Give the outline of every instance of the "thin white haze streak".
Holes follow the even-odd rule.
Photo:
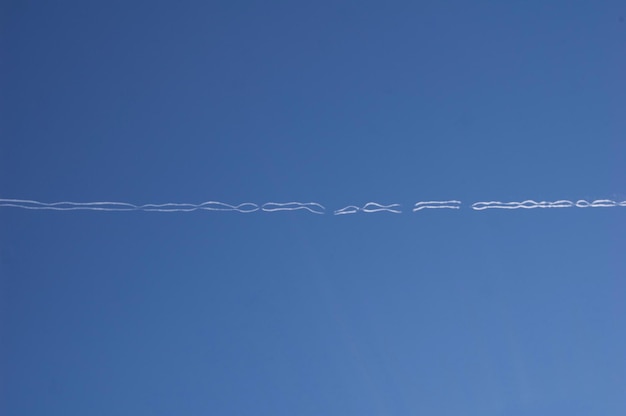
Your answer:
[[[267,202],[261,207],[262,211],[266,212],[287,211],[303,210],[303,209],[315,214],[325,214],[325,207],[318,203],[314,202],[303,203],[299,202],[291,202],[283,203],[271,202]]]
[[[211,211],[235,211],[243,213],[247,213],[254,212],[260,209],[257,204],[249,203],[245,203],[233,205],[215,201],[209,201],[197,204],[185,203],[175,203],[153,204],[137,205],[124,202],[112,202],[108,201],[98,202],[76,202],[66,201],[50,203],[46,203],[32,200],[10,199],[0,199],[0,207],[11,207],[35,210],[46,210],[67,211],[80,210],[103,211],[131,211],[166,212],[188,212],[200,210]]]
[[[152,212],[188,212],[200,210],[211,211],[236,211],[242,213],[249,213],[257,211],[260,209],[258,205],[253,203],[248,203],[248,202],[236,205],[227,204],[222,202],[214,201],[208,201],[199,204],[183,203],[146,204],[144,205],[138,206],[138,210]]]
[[[85,203],[65,201],[52,203],[45,203],[32,200],[10,199],[0,199],[0,207],[11,207],[35,210],[57,210],[61,211],[74,210],[85,210],[108,211],[131,211],[139,209],[136,205],[122,202],[85,202]]]
[[[570,200],[546,201],[541,201],[527,200],[520,202],[507,202],[495,201],[477,202],[472,205],[472,209],[476,210],[497,209],[523,209],[546,208],[568,208],[572,207],[585,208],[619,207],[626,207],[626,201],[619,202],[607,199],[600,199],[591,201],[583,200],[572,201]]]
[[[460,209],[461,201],[453,200],[449,200],[447,201],[424,201],[415,203],[413,210],[415,212],[424,209]]]
[[[334,215],[339,215],[354,214],[358,212],[361,208],[357,206],[351,205],[334,211]]]
[[[401,204],[396,204],[384,205],[374,202],[368,202],[362,207],[351,205],[340,209],[335,211],[333,215],[339,215],[354,214],[360,211],[365,213],[388,212],[399,214],[403,212],[399,209]]]
[[[206,211],[233,211],[243,213],[252,213],[260,210],[266,212],[305,210],[315,214],[324,214],[326,209],[323,205],[315,202],[288,202],[284,203],[268,202],[260,206],[254,203],[246,202],[236,205],[215,201],[208,201],[196,204],[190,203],[171,203],[137,205],[133,203],[104,201],[98,202],[78,202],[66,201],[47,203],[33,200],[19,199],[0,199],[0,207],[10,207],[33,210],[73,211],[78,210],[105,211],[177,212]],[[574,207],[583,208],[597,208],[626,207],[626,201],[620,202],[608,199],[600,199],[592,201],[582,200],[573,201],[569,200],[543,201],[526,200],[519,202],[486,201],[476,202],[471,205],[472,209],[478,211],[490,209],[505,209],[566,208]],[[366,213],[387,212],[401,214],[400,204],[385,205],[374,202],[368,202],[362,207],[351,205],[334,211],[334,215],[354,214],[360,212]],[[425,201],[414,203],[413,212],[425,209],[460,209],[461,202],[456,200],[446,201]]]

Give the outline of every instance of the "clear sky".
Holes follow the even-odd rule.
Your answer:
[[[299,415],[625,415],[626,406],[626,207],[473,211],[475,201],[626,199],[626,5],[621,1],[228,1],[4,1],[0,7],[0,197],[45,201],[124,201],[129,203],[315,201],[328,208],[325,216],[302,212],[61,212],[0,207],[0,413],[8,415]],[[334,216],[333,209],[370,202],[402,204],[403,214],[374,213]],[[410,211],[415,201],[462,200],[462,209]]]

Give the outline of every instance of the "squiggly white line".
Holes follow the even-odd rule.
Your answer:
[[[260,206],[254,203],[246,202],[236,205],[215,201],[208,201],[197,204],[172,202],[159,204],[148,204],[140,205],[124,202],[105,201],[97,202],[81,202],[65,201],[49,203],[25,199],[0,199],[0,207],[9,207],[33,210],[73,211],[78,210],[109,211],[179,212],[188,212],[201,210],[208,211],[234,211],[244,213],[252,213],[260,210],[266,212],[305,210],[315,214],[325,214],[326,207],[316,202],[288,202],[284,203],[274,202],[268,202]],[[537,201],[528,199],[520,202],[484,201],[476,202],[471,205],[472,209],[478,211],[490,209],[510,209],[561,208],[599,208],[626,207],[626,201],[618,201],[607,199],[601,199],[589,201],[583,199],[575,201],[568,200],[546,201]],[[334,211],[334,215],[341,215],[354,214],[360,212],[366,213],[387,212],[398,214],[402,212],[399,204],[384,205],[376,202],[368,202],[362,207],[351,205]],[[445,201],[423,201],[415,203],[413,212],[425,209],[460,209],[461,201],[453,200]]]
[[[413,210],[415,212],[424,209],[460,209],[461,201],[453,200],[449,200],[447,201],[424,201],[415,203]]]
[[[207,201],[199,204],[181,203],[149,204],[139,206],[138,209],[145,211],[156,212],[188,212],[200,210],[211,211],[237,211],[243,213],[250,213],[259,210],[259,205],[252,203],[244,203],[237,205],[233,205],[216,201]]]
[[[360,211],[366,213],[387,212],[396,213],[398,214],[403,212],[399,209],[401,204],[395,204],[385,205],[374,202],[368,202],[362,207],[351,205],[340,209],[335,211],[334,215],[354,214]]]
[[[324,214],[325,210],[325,207],[318,203],[312,202],[303,203],[299,202],[292,202],[282,203],[272,202],[268,202],[263,205],[261,209],[266,212],[286,211],[290,211],[301,210],[303,209],[315,214]]]
[[[335,215],[341,215],[352,214],[357,213],[360,209],[359,207],[352,205],[345,207],[335,211],[334,214]]]
[[[402,211],[398,209],[400,206],[400,204],[396,204],[384,205],[378,203],[372,202],[367,202],[362,209],[363,212],[370,213],[385,211],[393,213],[401,213]]]
[[[547,201],[541,201],[527,200],[520,202],[509,202],[493,201],[477,202],[472,205],[472,209],[476,210],[497,209],[523,209],[546,208],[569,208],[571,207],[586,208],[590,207],[595,208],[607,207],[626,206],[626,201],[618,202],[607,199],[603,199],[599,200],[595,200],[590,202],[586,200],[578,200],[575,202],[569,200]]]
[[[50,203],[46,203],[32,200],[10,199],[0,199],[0,207],[11,207],[35,210],[55,210],[60,211],[83,210],[106,211],[130,211],[139,209],[136,205],[123,202],[88,202],[82,203],[78,202],[66,201]]]
[[[139,205],[123,202],[72,202],[68,201],[48,203],[30,200],[10,199],[0,199],[0,207],[11,207],[35,210],[51,210],[64,211],[81,210],[104,211],[135,211],[158,212],[189,212],[198,210],[219,211],[236,211],[244,213],[253,212],[259,210],[258,204],[250,203],[244,203],[237,205],[232,205],[220,202],[213,201],[209,201],[198,204],[184,203],[147,204]]]

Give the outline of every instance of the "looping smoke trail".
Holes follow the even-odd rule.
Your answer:
[[[250,213],[259,210],[259,205],[252,203],[244,203],[237,205],[226,204],[226,203],[215,201],[207,201],[199,204],[183,203],[146,204],[137,207],[139,210],[153,212],[188,212],[200,210],[211,211],[235,211],[243,213]]]
[[[256,204],[248,202],[247,202],[234,206],[235,210],[236,210],[242,213],[251,213],[259,210],[261,208]],[[206,207],[202,206],[201,209],[208,210],[219,210],[217,209],[213,209]]]
[[[64,211],[81,210],[104,211],[135,211],[158,212],[189,212],[198,210],[219,211],[237,211],[243,213],[249,213],[259,210],[258,205],[251,203],[244,203],[237,205],[232,205],[220,202],[213,201],[209,201],[198,204],[181,203],[148,204],[142,205],[138,205],[122,202],[71,202],[67,201],[51,203],[47,203],[31,200],[9,199],[0,199],[0,207],[11,207],[35,210],[49,210]]]
[[[396,204],[384,205],[374,202],[368,202],[362,207],[351,205],[340,209],[335,211],[334,215],[354,214],[360,211],[365,213],[388,212],[399,214],[403,212],[399,209],[401,204]]]
[[[360,209],[359,207],[351,205],[352,206],[348,206],[335,211],[334,210],[334,215],[339,215],[352,214],[357,213]]]
[[[573,205],[575,204],[571,201],[567,200],[557,200],[559,201],[552,202],[550,206],[550,207],[555,208],[567,208],[575,206]]]
[[[242,213],[252,213],[260,210],[266,212],[305,210],[315,214],[324,214],[326,209],[323,205],[315,202],[290,202],[284,203],[268,202],[260,206],[254,203],[246,202],[236,205],[215,201],[208,201],[197,204],[189,203],[171,203],[138,205],[130,203],[105,201],[99,202],[77,202],[67,201],[48,203],[33,200],[19,199],[0,199],[0,207],[10,207],[33,210],[44,210],[67,211],[81,210],[102,211],[132,211],[155,212],[188,212],[201,210],[208,211],[234,211]],[[569,200],[543,201],[526,200],[519,202],[486,201],[476,202],[471,205],[472,209],[478,211],[490,209],[510,209],[559,208],[597,208],[626,207],[626,201],[618,201],[607,199],[600,199],[592,201],[582,200],[573,201]],[[351,205],[334,211],[334,215],[354,214],[360,212],[366,213],[387,212],[401,214],[400,204],[383,205],[375,202],[368,202],[362,207]],[[425,209],[460,209],[461,201],[453,200],[446,201],[423,201],[415,203],[413,212]]]
[[[366,213],[370,213],[381,212],[383,211],[400,214],[403,211],[399,210],[400,204],[396,204],[384,205],[378,203],[372,202],[368,202],[370,203],[365,204],[361,211]]]
[[[11,207],[35,210],[52,210],[61,211],[82,210],[105,211],[130,211],[137,210],[138,206],[129,203],[121,202],[85,202],[85,203],[66,201],[51,203],[45,203],[32,200],[10,199],[0,199],[0,207]]]
[[[262,205],[261,210],[267,212],[286,211],[290,211],[301,210],[303,209],[315,214],[325,214],[325,207],[318,203],[312,202],[305,203],[297,202],[278,203],[274,202],[269,202]]]
[[[413,210],[415,212],[424,209],[460,209],[461,201],[453,200],[449,200],[447,201],[424,201],[415,203]]]
[[[626,206],[626,201],[619,202],[611,200],[605,199],[601,199],[603,200],[595,200],[590,203],[586,201],[582,200],[577,201],[576,206],[581,207],[586,207],[588,203],[589,205],[587,206],[594,207],[607,207]],[[579,203],[581,203],[584,205],[579,205]]]
[[[594,208],[607,207],[626,206],[626,201],[618,202],[606,199],[599,200],[595,200],[590,202],[586,200],[579,200],[575,202],[569,200],[547,201],[541,201],[527,200],[520,202],[507,202],[495,201],[477,202],[472,205],[472,209],[476,210],[497,209],[521,209],[548,208],[568,208],[572,207],[585,208],[591,207]]]

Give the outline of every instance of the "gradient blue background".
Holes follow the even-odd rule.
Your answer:
[[[55,1],[3,1],[0,11],[0,197],[53,201],[200,202],[317,201],[331,210],[372,201],[403,204],[404,214],[315,215],[304,212],[243,214],[199,212],[183,214],[26,211],[0,208],[0,409],[4,415],[539,415],[625,415],[626,407],[626,208],[471,211],[470,203],[488,200],[626,199],[626,5],[621,1],[412,1],[361,1]],[[463,210],[410,213],[413,202],[435,199],[460,199]]]

